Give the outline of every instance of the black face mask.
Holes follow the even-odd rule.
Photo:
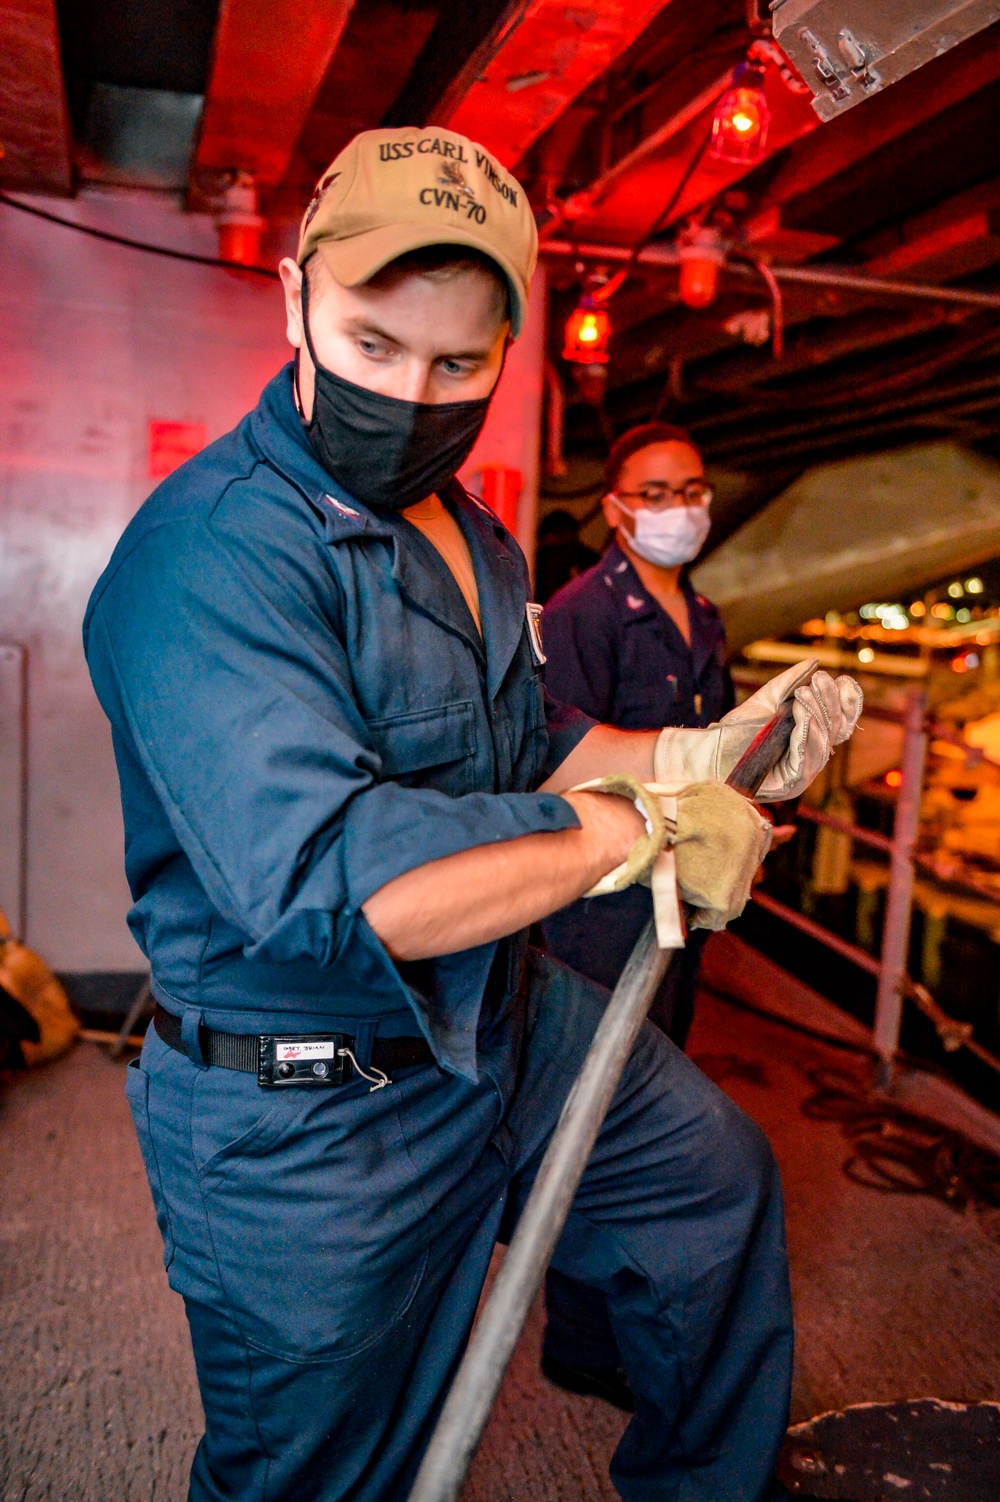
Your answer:
[[[302,317],[307,347],[314,366],[313,417],[303,425],[321,464],[350,495],[374,511],[401,511],[436,492],[453,478],[471,451],[485,421],[491,398],[435,404],[411,402],[382,395],[344,380],[318,363],[309,328],[307,302],[307,276],[302,272]]]

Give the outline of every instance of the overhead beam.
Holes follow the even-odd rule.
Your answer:
[[[828,183],[839,177],[849,182],[851,171],[873,152],[930,123],[937,116],[995,82],[1000,72],[1000,32],[993,28],[948,52],[909,77],[825,125],[816,137],[793,151],[771,181],[763,200],[763,206],[786,204],[823,193]]]
[[[817,333],[813,325],[814,310],[802,305],[789,332],[782,359],[775,359],[768,348],[752,350],[744,344],[728,355],[720,348],[720,359],[706,372],[696,377],[694,390],[698,396],[733,395],[751,399],[754,405],[725,414],[731,421],[753,421],[763,402],[774,407],[791,404],[792,398],[784,386],[780,392],[755,393],[752,389],[770,382],[787,382],[790,378],[807,377],[826,366],[864,355],[882,354],[888,347],[949,327],[957,315],[926,304],[912,309],[857,307],[846,308],[831,326]],[[796,382],[795,396],[800,396],[803,388]]]
[[[213,55],[200,131],[193,164],[196,173],[240,169],[251,173],[261,187],[276,187],[284,177],[303,126],[313,104],[354,5],[354,0],[312,0],[305,6],[298,0],[222,0],[213,46]]]
[[[580,94],[615,62],[662,10],[669,0],[591,0],[588,5],[570,6],[563,0],[510,0],[505,5],[462,2],[444,13],[414,71],[412,82],[385,120],[393,124],[434,122],[465,134],[485,144],[505,166],[512,167]]]
[[[487,66],[512,30],[522,23],[532,0],[444,0],[437,20],[411,70],[405,85],[383,117],[382,124],[387,127],[424,126],[430,122],[443,123],[466,92],[478,70]]]
[[[354,8],[299,138],[279,195],[271,195],[271,211],[297,215],[330,162],[359,131],[376,128],[404,86],[439,14],[432,0],[367,0]],[[392,38],[391,48],[385,45],[386,36]]]
[[[1000,261],[1000,177],[985,183],[979,184],[863,243],[858,247],[866,262],[865,269],[876,276],[904,276],[937,281],[974,274]]]
[[[0,183],[3,187],[68,196],[72,190],[71,137],[54,0],[0,0],[0,143],[4,154],[0,160]]]

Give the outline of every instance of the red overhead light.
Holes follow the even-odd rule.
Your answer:
[[[607,345],[612,331],[608,312],[586,293],[566,323],[563,358],[568,361],[584,365],[606,364],[608,360]]]
[[[677,249],[680,268],[679,297],[685,305],[693,309],[703,309],[714,301],[717,290],[719,271],[725,260],[725,248],[720,233],[713,227],[700,226],[688,230],[679,238]]]
[[[711,152],[717,159],[744,164],[752,164],[761,160],[764,154],[770,120],[770,112],[763,89],[763,68],[758,64],[747,59],[734,69],[732,85],[720,98],[713,117]]]
[[[216,223],[219,239],[220,259],[241,265],[252,266],[257,264],[261,237],[267,222],[258,214],[258,195],[254,179],[249,173],[237,172],[223,193],[216,214]]]

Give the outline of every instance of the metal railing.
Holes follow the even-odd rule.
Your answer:
[[[868,718],[893,722],[904,726],[902,770],[892,838],[811,806],[800,805],[796,818],[838,831],[890,857],[887,900],[880,956],[876,956],[758,888],[752,893],[755,904],[878,979],[872,1039],[878,1058],[879,1083],[888,1088],[892,1082],[899,1045],[904,997],[912,1001],[931,1020],[947,1053],[963,1048],[1000,1073],[1000,1061],[973,1037],[972,1025],[947,1016],[924,985],[909,976],[906,963],[911,923],[916,867],[938,875],[935,859],[916,853],[929,733],[951,740],[959,740],[928,724],[926,692],[917,688],[909,693],[905,713],[874,707],[864,711]],[[962,889],[1000,903],[1000,892],[969,876],[949,873],[948,880]]]

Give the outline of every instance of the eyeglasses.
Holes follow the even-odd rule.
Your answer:
[[[617,495],[624,498],[633,498],[641,500],[646,507],[653,510],[684,506],[709,506],[714,496],[714,487],[703,480],[691,480],[681,487],[675,488],[666,483],[652,482],[633,492],[616,491]]]

